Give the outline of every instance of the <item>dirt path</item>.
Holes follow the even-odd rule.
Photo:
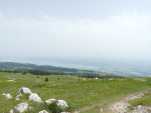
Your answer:
[[[130,105],[128,102],[128,101],[136,99],[143,97],[145,93],[149,92],[151,90],[146,90],[144,91],[139,92],[126,96],[128,97],[125,97],[119,101],[117,102],[115,102],[109,105],[105,110],[106,110],[105,113],[127,113],[128,112],[128,108]]]
[[[96,107],[97,107],[101,108],[98,110],[101,111],[98,113],[127,113],[128,108],[130,105],[128,102],[131,100],[137,99],[143,97],[145,93],[150,92],[151,92],[151,89],[147,89],[149,90],[146,90],[134,93],[129,95],[125,97],[124,97],[118,101],[110,104],[109,105],[105,105],[105,107],[101,107],[103,108],[100,107],[104,105],[100,104],[95,104],[91,106],[87,106],[78,110],[78,111],[72,113],[82,113],[90,110]]]

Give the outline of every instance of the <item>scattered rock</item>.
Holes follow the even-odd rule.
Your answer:
[[[47,110],[43,110],[38,113],[50,113],[46,111]]]
[[[111,81],[115,79],[111,78],[109,79],[107,79]]]
[[[29,103],[21,103],[16,106],[11,110],[10,109],[10,113],[22,113],[28,110],[29,105],[27,104]]]
[[[23,95],[21,93],[16,96],[16,100],[19,101],[21,96]]]
[[[100,78],[97,77],[94,79],[98,80]]]
[[[48,105],[48,106],[50,110],[54,110],[52,109],[57,110],[63,112],[65,112],[69,107],[69,106],[65,100],[59,100],[53,99],[49,99],[44,102]]]
[[[139,105],[140,106],[135,107],[133,111],[129,113],[151,113],[151,107]]]
[[[144,95],[143,91],[142,93],[140,93],[136,95],[131,95],[126,98],[127,100],[131,100],[138,99],[144,96]]]
[[[66,101],[64,100],[57,100],[57,103],[56,103],[58,107],[59,107],[63,110],[66,110],[68,107],[69,109],[69,107]]]
[[[7,93],[3,93],[2,95],[6,97],[6,99],[12,99],[13,98],[11,94]]]
[[[100,113],[103,113],[104,112],[103,108],[100,108]]]
[[[65,113],[69,113],[71,112],[66,112],[69,107],[68,103],[64,100],[50,99],[46,100],[45,102],[48,106],[48,108],[52,111],[50,112]],[[20,100],[20,97],[24,95],[22,94],[24,94],[28,95],[28,99],[31,101],[39,103],[43,102],[40,96],[36,93],[32,93],[32,92],[29,88],[25,87],[21,87],[18,92],[18,94],[15,99],[18,100]],[[21,103],[17,105],[12,109],[11,109],[9,113],[20,113],[29,112],[27,111],[31,109],[30,108],[27,102],[23,102],[25,103]],[[12,96],[8,93],[4,93],[1,95],[3,95],[8,99],[12,99]],[[43,111],[39,111],[39,113],[50,113],[45,110],[41,110]]]
[[[83,82],[84,81],[88,80],[86,78],[82,78]]]
[[[13,109],[11,109],[9,113],[14,113]]]
[[[115,103],[111,108],[111,112],[112,111],[115,113],[127,113],[128,108],[129,104],[125,102],[119,102]]]
[[[134,80],[141,81],[142,82],[146,82],[147,80],[143,78],[134,78]]]
[[[132,94],[122,99],[118,102],[111,104],[111,106],[109,108],[112,113],[151,113],[151,107],[142,106],[140,105],[136,107],[131,106],[129,103],[130,100],[133,100],[141,98],[145,95],[144,94],[149,92],[149,90],[145,90],[147,91],[143,91]]]
[[[17,82],[15,80],[11,79],[6,81],[10,82]]]
[[[42,101],[42,100],[39,96],[38,94],[34,93],[32,93],[31,95],[30,93],[29,100],[34,102],[41,103]]]
[[[56,99],[55,99],[49,99],[44,102],[48,105],[58,102],[57,101]]]
[[[25,87],[23,87],[19,89],[18,93],[21,94],[28,94],[28,95],[32,94],[32,92],[29,88]]]
[[[63,113],[71,113],[69,112],[60,112]]]
[[[80,113],[80,111],[75,111],[72,113]]]

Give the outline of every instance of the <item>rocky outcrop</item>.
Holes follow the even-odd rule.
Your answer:
[[[29,112],[33,110],[34,110],[34,104],[42,106],[44,105],[46,108],[47,110],[49,107],[49,111],[51,111],[53,113],[70,113],[66,111],[69,107],[68,103],[64,100],[50,99],[49,99],[44,102],[43,102],[41,98],[37,93],[33,93],[29,88],[25,87],[21,87],[19,90],[17,95],[15,99],[16,101],[20,101],[23,99],[21,98],[26,99],[28,96],[28,100],[26,101],[30,101],[35,102],[31,104],[33,104],[33,106],[29,106],[27,102],[21,103],[17,105],[12,109],[11,109],[9,113],[24,113]],[[37,113],[49,113],[48,111],[44,110],[40,111]],[[8,98],[10,98],[10,94],[4,93],[3,95],[7,97]],[[37,104],[34,103],[39,103]]]

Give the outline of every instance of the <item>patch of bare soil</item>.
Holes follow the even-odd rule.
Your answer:
[[[151,113],[151,107],[143,106],[140,105],[136,107],[132,107],[134,108],[132,110],[128,109],[132,106],[128,103],[130,100],[139,99],[137,98],[141,98],[145,95],[144,94],[149,92],[149,90],[141,92],[140,92],[129,95],[126,97],[125,97],[119,101],[111,104],[111,105],[108,106],[105,113],[107,112],[108,113]]]

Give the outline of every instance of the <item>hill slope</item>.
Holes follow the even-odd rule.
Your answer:
[[[21,63],[9,62],[0,62],[0,71],[5,71],[20,72],[25,72],[35,74],[72,74],[85,75],[89,75],[94,76],[92,75],[97,75],[97,72],[96,71],[84,70],[77,69],[73,68],[69,68],[59,67],[54,66],[42,65],[38,65],[26,63],[26,64]]]

